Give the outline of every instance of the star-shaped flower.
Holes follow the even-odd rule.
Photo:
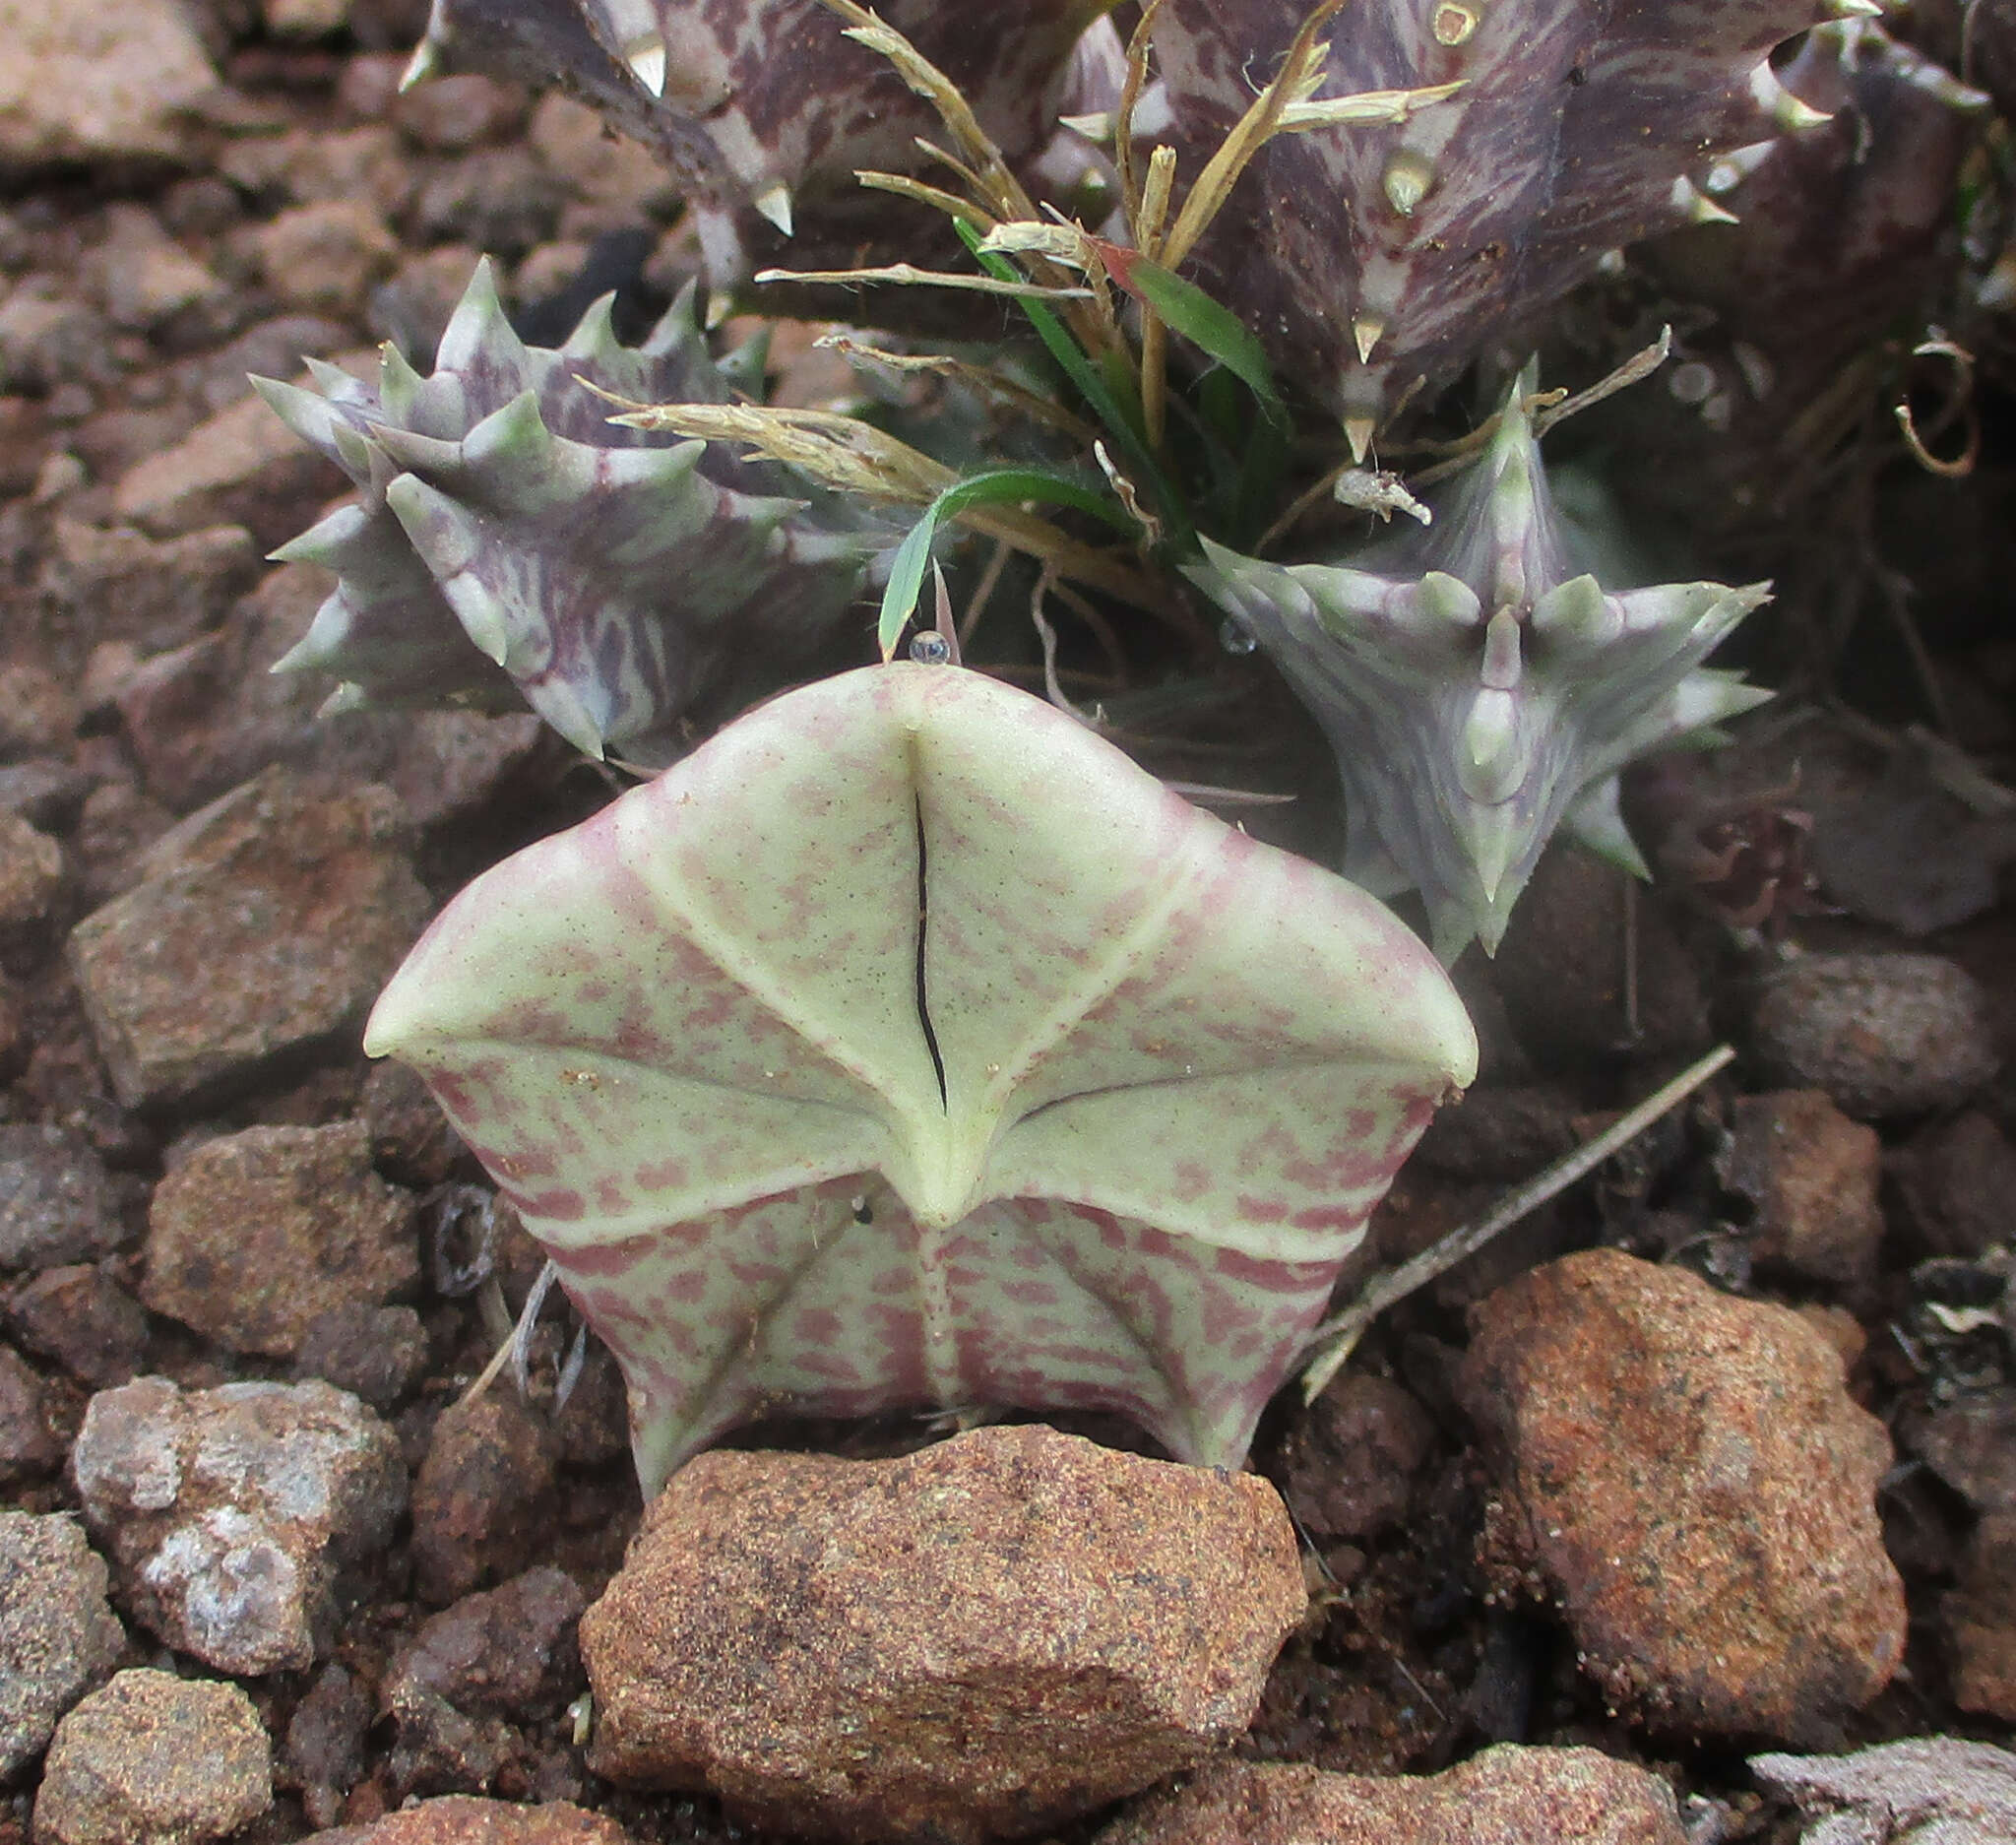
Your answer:
[[[365,1042],[414,1065],[560,1268],[563,1283],[623,1365],[646,1489],[729,1426],[774,1408],[851,1415],[904,1404],[1102,1407],[1128,1413],[1185,1460],[1236,1465],[1267,1397],[1293,1364],[1365,1219],[1439,1102],[1475,1074],[1476,1041],[1449,982],[1410,932],[1362,891],[1193,809],[1106,743],[1043,703],[961,668],[900,664],[831,678],[758,709],[650,785],[485,874],[443,914],[380,1000]]]
[[[1554,507],[1525,405],[1532,373],[1514,383],[1486,448],[1434,505],[1432,523],[1376,543],[1347,565],[1263,563],[1210,543],[1191,576],[1258,639],[1325,727],[1337,755],[1349,806],[1345,874],[1385,893],[1418,885],[1429,909],[1437,951],[1451,963],[1475,935],[1492,953],[1548,837],[1565,818],[1641,871],[1615,811],[1615,772],[1634,757],[1681,742],[1715,740],[1713,726],[1770,696],[1699,662],[1769,593],[1765,583],[1735,589],[1704,581],[1608,592],[1576,558],[1576,541]]]

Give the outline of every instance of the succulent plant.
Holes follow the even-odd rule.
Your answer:
[[[852,601],[874,535],[850,513],[813,518],[802,499],[778,497],[786,477],[697,441],[672,442],[609,424],[609,407],[581,381],[627,398],[717,403],[728,395],[682,301],[637,349],[616,342],[605,298],[557,350],[527,346],[509,326],[486,263],[473,276],[425,377],[388,345],[376,389],[328,364],[310,364],[319,391],[255,379],[274,411],[355,480],[359,495],[276,553],[335,570],[339,583],[280,670],[332,672],[345,682],[334,704],[465,702],[492,708],[519,695],[578,748],[659,767],[679,750],[678,723],[697,699],[762,646],[803,653]]]
[[[809,218],[830,243],[857,242],[863,230],[888,233],[891,211],[910,235],[935,224],[931,216],[857,188],[858,168],[914,173],[930,165],[915,139],[940,133],[938,118],[881,56],[847,39],[847,23],[819,0],[436,0],[408,81],[452,68],[540,84],[557,81],[596,106],[611,124],[658,153],[694,208],[711,280],[723,287],[748,279],[752,244],[779,245]],[[1073,51],[1111,0],[1035,0],[995,9],[945,6],[934,0],[887,0],[880,13],[959,84],[991,137],[1014,161],[1034,157],[1054,134],[1059,90],[1069,78]]]
[[[659,779],[478,878],[437,921],[378,1002],[365,1045],[414,1065],[558,1266],[563,1284],[622,1364],[645,1489],[729,1426],[766,1411],[858,1414],[904,1404],[1099,1407],[1127,1413],[1187,1461],[1236,1465],[1266,1399],[1299,1356],[1343,1259],[1437,1103],[1473,1077],[1477,1043],[1452,987],[1416,937],[1363,892],[1193,808],[1090,732],[1042,702],[958,667],[902,664],[825,679],[746,715]]]
[[[1748,162],[1780,132],[1819,118],[1775,77],[1768,53],[1830,12],[1873,14],[1874,0],[1681,0],[1611,7],[1581,0],[1362,0],[1339,18],[1320,96],[1461,81],[1455,97],[1399,125],[1278,138],[1260,151],[1198,254],[1198,280],[1259,334],[1279,364],[1343,418],[1360,455],[1376,425],[1422,385],[1446,382],[1487,347],[1531,332],[1538,317],[1620,245],[1670,227],[1729,216],[1706,189],[1718,159],[1741,150]],[[1251,100],[1251,72],[1272,70],[1308,12],[1303,0],[1166,0],[1154,32],[1182,165],[1193,172]]]
[[[1555,509],[1526,405],[1534,380],[1530,371],[1509,392],[1485,449],[1435,501],[1432,522],[1367,547],[1344,564],[1274,565],[1210,544],[1191,576],[1265,647],[1330,734],[1349,804],[1346,875],[1384,892],[1417,885],[1429,910],[1437,951],[1449,962],[1476,936],[1492,953],[1544,844],[1564,817],[1642,874],[1643,865],[1616,816],[1616,771],[1633,758],[1659,748],[1714,740],[1713,726],[1770,696],[1700,663],[1768,594],[1767,584],[1736,588],[1702,582],[1609,591],[1582,564],[1575,536]]]
[[[1829,462],[1897,390],[1910,343],[1899,335],[1942,318],[1962,260],[1958,222],[1962,167],[1989,99],[1868,21],[1846,21],[1814,30],[1780,73],[1786,86],[1829,117],[1786,136],[1770,159],[1738,179],[1732,169],[1713,184],[1740,202],[1741,223],[1683,231],[1646,246],[1640,263],[1675,302],[1713,309],[1712,324],[1698,310],[1664,388],[1618,396],[1592,418],[1594,439],[1643,460],[1617,480],[1635,510],[1684,517],[1697,539],[1786,516],[1805,498],[1841,492]]]

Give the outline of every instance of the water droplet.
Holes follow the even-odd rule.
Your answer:
[[[1251,631],[1236,617],[1227,617],[1219,631],[1220,644],[1226,653],[1236,656],[1250,655],[1257,649],[1258,643]]]
[[[911,641],[909,651],[911,659],[915,663],[934,666],[946,664],[951,659],[951,645],[945,637],[934,630],[923,630],[914,635]]]

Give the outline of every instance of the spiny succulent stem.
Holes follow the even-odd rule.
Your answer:
[[[1344,0],[1321,0],[1300,25],[1273,81],[1261,92],[1214,155],[1188,192],[1176,222],[1163,247],[1162,262],[1174,269],[1190,254],[1225,203],[1245,166],[1276,132],[1289,105],[1312,90],[1321,73],[1328,47],[1317,42],[1316,33],[1340,9]]]

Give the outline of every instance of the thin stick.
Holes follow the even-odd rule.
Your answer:
[[[1461,1262],[1544,1203],[1575,1183],[1734,1059],[1735,1050],[1724,1044],[1685,1070],[1599,1134],[1510,1191],[1480,1219],[1454,1232],[1396,1268],[1370,1277],[1353,1304],[1312,1331],[1308,1344],[1314,1355],[1302,1372],[1303,1401],[1310,1402],[1330,1383],[1376,1315]]]

